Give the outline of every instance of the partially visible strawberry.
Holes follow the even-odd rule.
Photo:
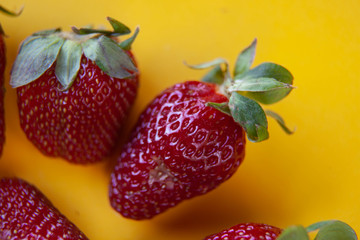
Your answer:
[[[6,49],[5,45],[4,36],[5,34],[1,25],[0,23],[0,155],[2,154],[4,142],[5,142],[5,131],[4,110],[4,95],[5,91],[4,84],[4,74],[6,63]],[[0,12],[6,14],[10,16],[16,16],[18,15],[22,12],[20,11],[16,13],[9,11],[0,5]]]
[[[208,192],[231,177],[242,162],[245,152],[245,130],[249,139],[253,141],[261,141],[268,137],[266,116],[259,104],[254,99],[264,103],[272,103],[278,101],[287,95],[291,90],[292,76],[284,67],[271,63],[264,63],[253,69],[249,69],[254,57],[255,42],[240,54],[235,71],[235,79],[230,77],[227,63],[221,59],[217,59],[213,62],[197,66],[199,68],[215,66],[204,78],[207,82],[188,81],[174,85],[164,91],[154,99],[142,113],[126,145],[111,176],[110,201],[113,208],[124,216],[133,219],[142,219],[151,218],[182,201]],[[273,112],[267,112],[276,118],[287,131],[281,118]],[[220,68],[223,63],[226,69]]]
[[[56,209],[48,199],[35,187],[23,180],[16,178],[5,178],[0,181],[0,239],[24,239],[33,240],[37,239],[44,240],[56,240],[60,239],[67,240],[73,240],[88,239],[78,228]]]
[[[203,240],[275,240],[282,233],[282,229],[269,225],[265,224],[253,223],[242,223],[244,224],[239,224],[230,228],[209,236]]]
[[[135,61],[130,49],[131,44],[138,33],[138,28],[132,37],[120,43],[115,40],[117,36],[130,33],[129,28],[112,18],[107,18],[115,31],[100,30],[85,28],[80,29],[74,28],[72,33],[63,32],[58,29],[50,30],[36,33],[26,39],[22,44],[12,70],[10,84],[17,88],[19,113],[21,126],[27,137],[40,151],[49,156],[56,157],[62,157],[70,162],[83,164],[98,162],[111,152],[116,144],[124,121],[136,97],[139,77]]]
[[[215,234],[206,237],[204,240],[276,240],[310,240],[308,233],[315,231],[319,231],[314,239],[319,240],[357,240],[357,236],[354,230],[344,222],[336,220],[330,220],[328,221],[324,221],[313,224],[306,228],[300,225],[287,227],[285,230],[266,224],[252,223],[245,223],[239,224]]]

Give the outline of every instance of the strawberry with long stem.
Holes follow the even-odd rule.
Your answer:
[[[272,111],[264,111],[258,102],[265,104],[275,103],[289,94],[292,89],[293,77],[290,72],[280,65],[272,63],[263,63],[250,70],[255,54],[256,40],[241,53],[237,60],[233,77],[231,77],[228,63],[223,59],[217,59],[208,63],[192,66],[197,69],[213,67],[205,76],[202,82],[194,81],[188,81],[177,84],[165,90],[152,101],[142,113],[126,145],[111,176],[110,193],[110,200],[112,207],[126,217],[134,219],[142,219],[151,218],[184,200],[209,192],[228,179],[233,175],[243,160],[245,153],[245,133],[250,141],[258,142],[268,138],[268,126],[266,114],[276,118],[286,132],[291,133],[280,116]]]
[[[108,20],[114,30],[109,30],[86,28],[72,28],[73,32],[64,32],[59,29],[55,29],[38,32],[25,39],[21,46],[11,73],[11,86],[17,89],[19,114],[21,126],[27,137],[42,153],[54,157],[61,157],[70,162],[84,164],[98,162],[111,153],[116,144],[121,132],[122,125],[136,97],[139,78],[138,70],[130,47],[138,33],[138,27],[131,38],[118,42],[116,37],[131,33],[129,28],[115,19],[109,17]]]
[[[205,240],[276,240],[310,240],[309,233],[317,231],[315,238],[315,240],[357,240],[357,236],[354,230],[347,224],[338,220],[329,220],[318,222],[307,227],[299,225],[290,226],[284,230],[267,224],[251,223],[245,223],[239,224],[215,234],[205,237]]]

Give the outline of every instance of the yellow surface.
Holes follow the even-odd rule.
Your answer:
[[[202,239],[206,235],[245,221],[262,222],[284,227],[294,224],[308,224],[325,219],[338,219],[349,222],[360,235],[360,152],[359,148],[360,116],[359,98],[360,82],[360,2],[356,0],[338,1],[334,0],[270,1],[246,1],[242,0],[208,1],[184,0],[180,1],[140,0],[127,1],[111,0],[63,0],[59,1],[39,0],[2,0],[2,4],[14,9],[24,4],[25,8],[21,17],[15,18],[0,16],[0,20],[7,34],[8,60],[6,75],[6,143],[0,163],[0,176],[18,176],[30,181],[43,191],[59,209],[93,240],[128,240]],[[108,26],[105,16],[111,16],[129,25],[133,29],[140,24],[141,31],[134,45],[134,50],[142,74],[139,94],[126,129],[131,127],[146,104],[159,92],[172,84],[189,79],[199,79],[204,72],[191,70],[185,67],[182,62],[199,63],[221,56],[227,58],[233,64],[239,51],[257,37],[258,46],[255,64],[265,61],[272,61],[286,66],[294,75],[297,88],[288,98],[271,108],[281,113],[289,125],[297,128],[296,134],[287,137],[274,122],[270,120],[270,140],[258,144],[248,143],[246,160],[234,176],[219,188],[204,196],[187,201],[151,220],[138,222],[123,218],[110,208],[107,196],[109,176],[117,154],[103,163],[85,167],[72,165],[62,160],[45,157],[28,141],[20,128],[17,111],[15,90],[9,87],[9,71],[21,41],[34,31],[58,27],[80,26],[92,23]]]

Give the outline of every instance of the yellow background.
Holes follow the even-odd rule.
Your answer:
[[[6,74],[6,143],[0,162],[0,176],[19,176],[38,186],[51,201],[92,240],[201,239],[205,236],[241,222],[262,222],[282,227],[294,224],[307,224],[326,219],[338,219],[348,222],[360,235],[360,122],[359,92],[360,88],[360,2],[356,0],[304,0],[300,1],[266,0],[205,0],[198,1],[122,0],[2,0],[2,4],[13,10],[25,4],[24,14],[17,18],[0,16],[0,20],[7,34],[8,62]],[[124,138],[142,110],[151,99],[163,89],[175,83],[190,79],[199,79],[205,72],[190,70],[182,64],[184,60],[190,63],[200,63],[220,56],[228,59],[233,64],[239,51],[257,37],[258,45],[255,65],[265,61],[272,61],[286,66],[294,75],[297,88],[283,102],[269,107],[281,113],[290,127],[296,127],[296,133],[291,136],[285,135],[273,120],[269,120],[270,139],[262,143],[248,143],[245,161],[231,179],[209,194],[187,201],[149,221],[134,221],[123,218],[110,208],[107,196],[109,176],[116,157],[116,153],[103,163],[89,166],[76,166],[59,159],[46,158],[28,141],[19,126],[15,90],[8,85],[10,67],[14,59],[20,42],[33,32],[56,27],[82,26],[91,23],[109,26],[105,19],[108,15],[125,23],[133,29],[139,24],[141,31],[133,47],[142,74],[138,97],[124,132]]]

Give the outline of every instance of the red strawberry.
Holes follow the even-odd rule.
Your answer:
[[[5,131],[4,110],[4,95],[5,91],[4,84],[4,74],[6,63],[6,51],[4,37],[4,32],[2,27],[0,23],[0,156],[2,153],[3,149],[3,145],[5,141]],[[7,10],[0,5],[0,12],[4,13],[10,16],[16,16],[18,15],[22,12],[20,11],[17,13],[11,12]]]
[[[70,162],[83,164],[97,162],[110,153],[114,147],[119,136],[123,122],[136,96],[138,84],[138,73],[133,56],[129,49],[138,32],[138,28],[132,37],[125,41],[118,43],[112,39],[116,36],[126,34],[130,32],[128,28],[112,18],[107,18],[113,27],[114,31],[73,28],[73,33],[62,32],[58,29],[35,33],[23,42],[11,73],[11,85],[17,88],[19,113],[21,126],[29,140],[42,152],[48,156],[64,158]]]
[[[310,240],[308,233],[314,231],[319,230],[315,238],[315,239],[330,240],[358,240],[355,232],[350,226],[345,223],[341,221],[335,220],[330,220],[328,221],[324,221],[313,224],[306,228],[300,225],[296,226],[292,226],[285,229],[285,230],[265,224],[251,223],[247,223],[239,224],[230,228],[209,236],[203,240],[276,240]]]
[[[281,234],[282,230],[279,228],[264,224],[252,223],[243,223],[245,224],[240,224],[212,235],[205,238],[205,240],[274,240]]]
[[[73,240],[88,239],[78,228],[56,209],[48,199],[35,187],[20,179],[14,178],[5,178],[0,181],[0,239],[42,239],[53,240],[62,239]]]
[[[132,133],[129,141],[125,146],[111,177],[110,200],[112,207],[126,217],[134,219],[140,219],[151,218],[182,201],[208,192],[232,176],[241,163],[244,157],[245,141],[245,129],[250,140],[255,141],[260,141],[267,138],[267,123],[265,115],[259,104],[249,98],[256,99],[262,97],[261,101],[265,103],[277,101],[287,95],[291,89],[292,76],[287,70],[277,64],[265,63],[253,69],[249,70],[253,58],[255,42],[240,54],[237,63],[234,80],[229,77],[228,64],[222,60],[217,59],[213,62],[196,67],[216,66],[203,80],[224,84],[219,87],[212,83],[189,81],[178,84],[169,88],[156,97],[142,113]],[[257,92],[241,92],[254,82],[260,86],[252,86]],[[261,86],[263,88],[264,81],[268,82],[266,91],[258,91]],[[226,69],[222,70],[220,64],[225,64]],[[274,116],[274,112],[268,112]],[[284,123],[278,118],[281,124]]]

